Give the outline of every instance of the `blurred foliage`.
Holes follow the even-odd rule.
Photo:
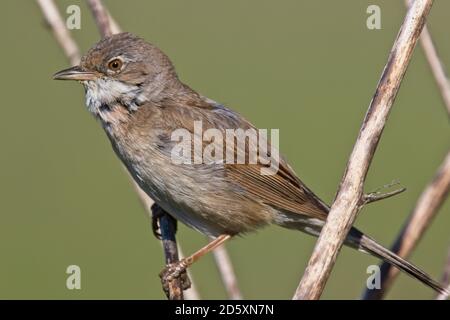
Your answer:
[[[2,1],[0,25],[2,43],[2,108],[0,122],[1,161],[0,166],[0,253],[0,298],[76,299],[81,298],[164,299],[157,274],[164,265],[160,245],[153,237],[148,219],[100,128],[84,108],[83,90],[80,84],[51,81],[53,73],[69,65],[47,28],[35,1]],[[281,149],[304,182],[328,202],[332,200],[362,120],[405,12],[403,1],[232,0],[114,1],[104,1],[123,29],[135,33],[158,45],[172,58],[183,81],[202,93],[235,109],[262,128],[279,128]],[[431,178],[450,146],[448,118],[422,52],[418,46],[406,75],[368,176],[366,187],[368,192],[397,178],[409,190],[403,195],[366,207],[357,221],[357,226],[386,245],[391,243],[424,187]],[[244,298],[291,298],[310,255],[314,239],[303,234],[273,226],[228,243]],[[343,249],[323,298],[357,299],[365,286],[367,266],[378,260],[349,249]],[[449,244],[450,206],[447,202],[413,255],[412,260],[436,278],[440,276]],[[450,67],[450,43],[448,39],[450,1],[436,1],[429,19],[430,28],[445,64]],[[226,298],[211,255],[193,267],[193,275],[203,298]],[[68,4],[80,4],[82,12],[82,29],[71,32],[84,52],[100,38],[84,1],[65,0],[57,2],[63,15]],[[433,292],[403,274],[387,298],[431,298]],[[178,237],[186,254],[205,244],[205,237],[181,225]],[[82,290],[66,290],[66,267],[71,264],[80,265],[82,272]],[[382,15],[382,30],[368,30],[366,26],[368,4],[379,4]]]

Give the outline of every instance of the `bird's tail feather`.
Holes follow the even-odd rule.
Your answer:
[[[403,271],[440,293],[446,293],[448,289],[444,289],[438,282],[434,280],[426,273],[411,263],[405,260],[386,248],[379,244],[374,240],[361,232],[355,228],[352,228],[346,240],[347,244],[353,247],[357,247],[360,250],[373,255],[387,262]]]
[[[372,255],[381,259],[392,265],[440,293],[447,293],[448,289],[444,289],[439,283],[434,280],[426,273],[416,266],[400,257],[388,249],[379,244],[374,240],[357,229],[352,227],[345,241],[346,245]],[[325,222],[318,219],[305,218],[304,216],[297,214],[292,214],[284,212],[281,212],[279,216],[284,217],[277,222],[280,226],[292,229],[296,229],[317,237],[320,233]],[[326,204],[323,211],[327,210]]]

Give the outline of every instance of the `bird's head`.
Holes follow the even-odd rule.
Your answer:
[[[98,115],[101,109],[113,109],[119,106],[127,108],[130,113],[147,101],[162,99],[179,82],[172,63],[166,55],[157,47],[130,33],[119,33],[103,39],[96,44],[83,56],[79,65],[55,73],[52,79],[61,80],[78,80],[84,85],[86,93],[86,104],[91,112]]]

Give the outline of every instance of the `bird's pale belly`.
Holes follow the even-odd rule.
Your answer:
[[[176,219],[206,235],[215,237],[222,234],[235,234],[252,231],[273,221],[274,210],[251,199],[241,190],[234,190],[234,186],[229,185],[224,178],[222,167],[215,165],[177,165],[172,163],[170,157],[153,148],[149,148],[145,152],[133,153],[133,159],[128,158],[122,147],[114,146],[115,150],[139,186],[159,205]],[[135,155],[141,153],[141,158]]]

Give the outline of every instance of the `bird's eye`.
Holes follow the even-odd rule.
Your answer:
[[[112,59],[108,64],[108,68],[113,71],[118,71],[122,68],[123,62],[119,59]]]

